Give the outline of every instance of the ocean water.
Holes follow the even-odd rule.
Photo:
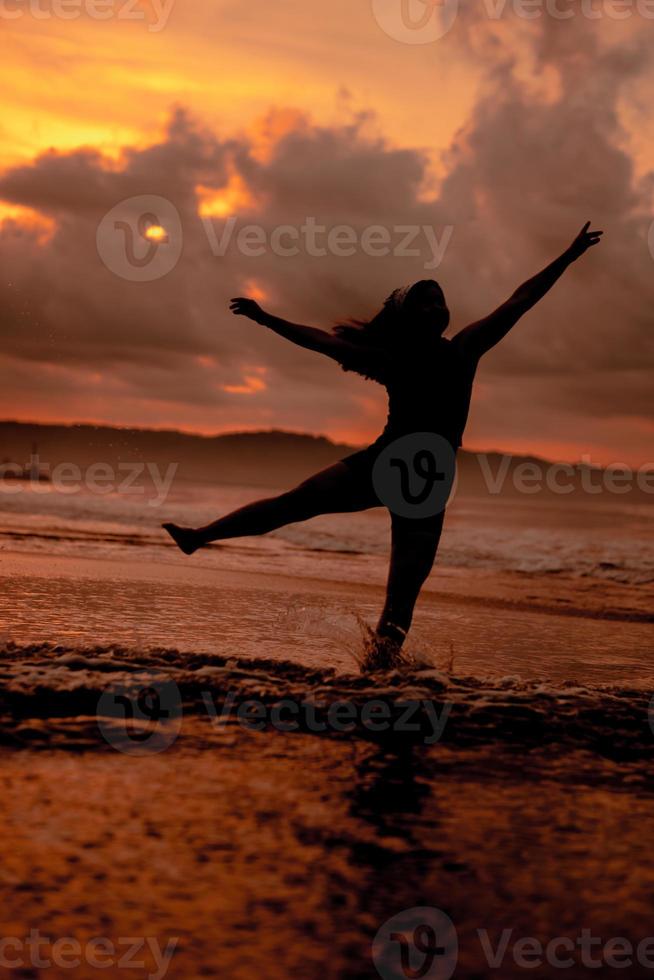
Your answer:
[[[458,497],[448,510],[438,561],[440,566],[550,575],[562,574],[614,582],[654,591],[654,506],[622,502],[608,496],[599,502],[597,498],[546,500],[532,498]],[[170,520],[194,526],[204,524],[246,503],[276,493],[259,488],[179,483],[175,485],[163,504],[144,492],[100,494],[83,491],[68,495],[43,485],[10,495],[0,491],[0,547],[99,557],[127,556],[136,547],[162,560],[169,544],[159,525]],[[310,571],[312,554],[332,555],[337,572],[351,578],[354,566],[347,559],[356,556],[387,556],[390,545],[390,521],[384,508],[356,514],[328,515],[278,530],[262,538],[225,543],[222,550],[237,547],[239,566],[265,569],[267,562],[284,563],[293,574]],[[211,552],[205,551],[202,560],[212,562]]]
[[[375,625],[388,564],[391,522],[382,508],[358,514],[326,516],[261,537],[229,541],[185,559],[159,527],[166,520],[199,525],[263,495],[261,489],[177,484],[163,505],[145,494],[64,494],[46,486],[0,497],[0,641],[65,643],[84,648],[114,643],[145,650],[154,646],[296,662],[311,667],[331,666],[345,672],[357,669],[367,625]],[[477,676],[545,678],[555,683],[577,681],[647,685],[651,673],[654,609],[654,524],[647,506],[597,502],[484,499],[458,497],[449,509],[436,570],[422,594],[410,636],[409,651],[433,663]],[[32,563],[20,565],[21,554]]]

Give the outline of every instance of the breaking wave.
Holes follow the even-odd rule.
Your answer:
[[[558,685],[512,678],[457,677],[424,663],[405,663],[402,668],[373,674],[342,674],[330,669],[313,669],[295,663],[265,659],[254,660],[162,649],[139,650],[116,646],[78,648],[55,644],[9,645],[1,646],[0,743],[6,747],[92,749],[127,740],[124,705],[137,704],[145,691],[157,700],[162,731],[209,742],[216,731],[239,724],[260,732],[272,727],[286,733],[378,742],[389,748],[423,745],[435,752],[489,747],[535,751],[546,747],[560,754],[580,751],[599,760],[635,764],[648,774],[654,757],[650,690],[565,683]],[[152,714],[135,711],[131,719],[134,730],[152,730]],[[276,725],[273,709],[279,709]]]

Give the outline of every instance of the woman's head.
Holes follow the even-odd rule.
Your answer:
[[[409,353],[413,345],[419,348],[421,341],[441,336],[449,325],[450,315],[442,289],[435,280],[421,280],[411,285],[397,289],[387,298],[381,310],[369,321],[354,320],[335,328],[336,335],[354,344],[386,349],[395,353]]]
[[[421,280],[410,286],[395,290],[387,300],[385,305],[390,305],[397,314],[398,324],[410,330],[416,329],[422,332],[426,330],[436,330],[439,335],[443,334],[449,324],[450,315],[442,288],[435,280]]]

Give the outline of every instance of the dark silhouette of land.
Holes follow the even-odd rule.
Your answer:
[[[322,436],[276,430],[231,433],[209,436],[174,430],[160,430],[79,424],[26,423],[0,420],[0,458],[28,463],[32,445],[37,442],[40,462],[52,466],[67,461],[84,468],[100,461],[116,467],[120,463],[150,462],[165,469],[170,463],[179,463],[176,480],[214,484],[277,488],[305,478],[318,468],[329,465],[358,447],[335,443]],[[461,450],[458,457],[459,482],[458,493],[465,495],[489,495],[484,473],[489,472],[499,481],[503,465],[506,470],[499,497],[519,495],[512,477],[523,464],[532,464],[545,468],[552,465],[552,461],[534,456],[513,455],[506,457],[499,452],[479,453]],[[643,493],[635,483],[627,494],[585,494],[577,470],[576,493],[586,496],[589,508],[599,502],[653,502],[654,494]],[[589,475],[596,485],[601,482],[603,471],[594,467]],[[546,486],[536,497],[556,496]]]

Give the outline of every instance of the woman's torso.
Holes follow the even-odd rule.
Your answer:
[[[375,444],[386,444],[412,432],[434,432],[448,440],[455,449],[460,447],[468,416],[477,362],[466,356],[462,346],[456,342],[440,338],[419,350],[414,350],[391,357],[380,380],[388,392],[389,406],[387,422],[383,432]]]

